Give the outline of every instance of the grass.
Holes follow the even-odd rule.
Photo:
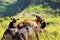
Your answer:
[[[45,28],[46,32],[44,30],[42,33],[39,37],[39,40],[60,40],[59,36],[60,38],[60,31],[59,33],[60,29],[60,23],[58,19],[60,19],[60,17],[56,18],[50,18],[46,19],[47,22],[51,22],[54,23],[49,25]],[[4,32],[8,27],[8,25],[10,21],[9,20],[11,19],[7,20],[6,19],[4,20],[3,21],[0,25],[0,40],[2,37]],[[20,21],[20,22],[26,19],[24,18],[20,18],[20,19],[17,23]],[[31,21],[33,18],[30,18]],[[35,39],[36,38],[32,39],[35,40]]]
[[[5,7],[4,6],[0,6],[0,12],[5,11]]]
[[[17,0],[1,0],[4,2],[8,2],[10,4],[17,2]]]
[[[44,20],[45,19],[45,21],[50,23],[50,25],[47,25],[47,27],[45,28],[46,31],[42,31],[42,33],[41,34],[39,34],[39,40],[60,40],[60,22],[59,22],[60,21],[60,16],[55,16],[56,15],[55,10],[52,9],[48,6],[49,7],[43,8],[43,5],[33,5],[33,6],[30,6],[23,11],[23,13],[22,13],[22,17],[21,17],[18,15],[18,16],[13,16],[18,18],[21,19],[16,23],[20,22],[26,19],[34,20],[35,19],[35,16],[33,16],[32,14],[36,14],[36,15],[42,16]],[[9,17],[6,17],[6,18],[0,18],[0,40],[2,38],[4,32],[8,28],[8,25],[11,20],[9,19]],[[34,37],[32,37],[32,40],[36,40],[36,36],[35,35],[33,35]],[[35,12],[39,12],[39,14],[37,14]],[[51,12],[52,12],[52,13]],[[31,15],[30,15],[31,14]],[[55,15],[54,15],[55,14]]]

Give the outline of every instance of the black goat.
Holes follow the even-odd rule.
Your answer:
[[[16,28],[17,27],[16,22],[16,21],[20,19],[14,18],[9,18],[12,20],[9,24],[9,27],[7,28]]]

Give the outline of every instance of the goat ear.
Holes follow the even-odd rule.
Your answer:
[[[12,20],[14,18],[9,18]]]
[[[16,19],[19,20],[19,19],[20,18]]]
[[[36,17],[38,17],[37,14]]]

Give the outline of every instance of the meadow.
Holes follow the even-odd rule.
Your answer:
[[[21,16],[18,15],[18,14],[15,16],[12,17],[16,17],[20,19],[21,20],[17,21],[17,23],[22,21],[26,19],[33,20],[35,19],[35,16],[33,14],[37,15],[42,16],[43,19],[45,19],[45,21],[51,23],[48,25],[47,26],[45,29],[47,32],[42,31],[42,32],[39,37],[39,40],[60,40],[60,16],[57,16],[53,14],[47,14],[42,10],[45,10],[49,12],[50,11],[52,10],[47,10],[47,8],[43,9],[45,8],[41,8],[41,5],[37,5],[39,6],[30,6],[22,12]],[[0,40],[1,40],[2,37],[4,32],[8,27],[10,21],[11,21],[9,17],[4,17],[6,18],[0,18]],[[37,14],[33,12],[37,11],[40,13]],[[34,40],[36,40],[35,38]],[[49,9],[49,8],[48,7],[48,9]],[[38,10],[39,10],[40,11],[38,11]]]
[[[51,18],[45,19],[47,20],[45,21],[50,23],[50,25],[46,25],[48,26],[44,29],[48,32],[44,32],[44,31],[40,34],[39,39],[42,40],[60,40],[60,24],[59,20],[60,22],[60,17],[56,17],[58,18]],[[0,23],[0,40],[1,40],[2,37],[4,32],[8,27],[8,25],[11,20],[7,18],[7,20],[5,19],[6,20],[2,19],[4,21],[0,21],[1,25]],[[24,20],[24,18],[22,18],[17,22]],[[32,21],[32,18],[31,19]]]
[[[44,30],[46,30],[46,32],[44,31],[43,30],[41,34],[39,34],[39,38],[38,36],[39,40],[60,40],[60,9],[59,8],[55,9],[51,8],[51,6],[49,6],[45,5],[45,6],[41,4],[35,5],[37,4],[34,4],[30,5],[21,12],[19,13],[16,12],[16,7],[12,7],[11,4],[13,4],[18,0],[13,1],[15,0],[11,1],[11,0],[10,1],[6,0],[4,2],[3,0],[3,4],[4,5],[0,6],[0,13],[1,15],[3,11],[3,13],[6,12],[4,13],[8,15],[6,16],[5,14],[6,17],[1,17],[0,19],[0,40],[1,40],[1,38],[2,38],[5,31],[8,27],[10,21],[11,21],[10,17],[7,17],[11,15],[9,14],[12,13],[10,14],[15,16],[11,16],[14,17],[18,18],[20,19],[16,22],[18,23],[26,19],[33,20],[35,19],[35,15],[39,15],[40,16],[44,19],[45,19],[46,22],[49,22],[49,26],[48,24]],[[32,40],[37,40],[35,38],[37,37],[33,38]],[[14,15],[15,12],[17,14]],[[10,10],[12,10],[13,8],[13,11]],[[8,6],[9,4],[10,6]],[[8,3],[8,4],[7,5],[7,3]],[[10,8],[11,6],[11,9]],[[5,10],[5,8],[6,8],[6,9]],[[8,8],[9,8],[9,9],[8,10]]]

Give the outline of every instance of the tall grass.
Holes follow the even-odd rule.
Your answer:
[[[21,20],[17,21],[18,24],[20,22],[26,19],[33,20],[35,19],[35,16],[32,15],[32,14],[36,14],[36,15],[42,16],[44,20],[45,19],[45,21],[50,23],[50,25],[47,25],[47,27],[42,31],[42,33],[39,34],[39,40],[60,40],[60,16],[56,16],[54,14],[57,14],[55,13],[55,10],[51,9],[50,7],[43,8],[43,5],[39,5],[37,6],[38,5],[30,6],[23,11],[23,13],[22,13],[22,17],[20,17],[20,15],[17,16],[13,16],[19,18]],[[0,19],[0,39],[1,39],[5,30],[8,28],[8,25],[11,20],[9,18],[2,18]],[[32,40],[36,40],[36,37],[35,34],[32,35]],[[39,14],[35,13],[35,12],[39,12]],[[51,14],[52,11],[52,14]],[[31,15],[30,14],[31,14]],[[34,37],[33,37],[34,36]]]
[[[59,36],[60,38],[60,31],[59,33],[60,29],[60,22],[59,21],[60,17],[56,18],[49,18],[45,20],[50,23],[52,24],[48,25],[47,26],[45,29],[47,31],[41,31],[43,32],[39,34],[39,40],[60,40]],[[2,37],[4,32],[8,27],[8,25],[11,20],[10,19],[6,20],[6,19],[2,21],[4,22],[1,22],[0,27],[0,40]],[[17,23],[20,21],[20,22],[26,19],[22,18],[20,18],[20,19]],[[35,38],[37,38],[33,35],[32,37],[32,40],[37,40]],[[29,19],[32,20],[32,18]],[[34,36],[34,39],[33,37]]]

